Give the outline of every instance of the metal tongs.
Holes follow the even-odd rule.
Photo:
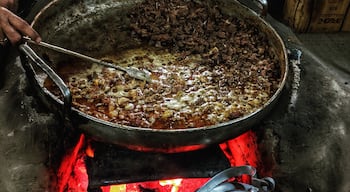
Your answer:
[[[90,57],[77,52],[76,52],[57,46],[48,43],[42,42],[38,43],[32,40],[28,37],[23,37],[23,40],[26,42],[44,47],[65,54],[80,58],[81,59],[94,63],[119,70],[125,72],[130,76],[136,79],[142,80],[143,81],[152,82],[150,75],[150,72],[147,72],[143,70],[138,69],[134,67],[123,67],[101,60]]]
[[[271,177],[267,177],[260,179],[256,178],[256,170],[253,166],[245,165],[243,166],[231,167],[218,173],[204,184],[201,188],[195,191],[198,192],[273,192],[275,188],[275,181]],[[251,177],[251,184],[244,183],[235,181],[230,181],[231,178],[243,176],[241,175],[247,175]]]

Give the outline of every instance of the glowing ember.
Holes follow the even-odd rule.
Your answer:
[[[83,134],[80,137],[78,142],[74,149],[70,152],[65,155],[60,166],[57,174],[58,178],[58,182],[57,191],[60,192],[83,192],[87,191],[88,183],[88,178],[85,165],[84,158],[85,158],[84,154],[80,153],[80,152],[83,147],[85,138]]]
[[[259,158],[257,140],[255,133],[251,131],[249,131],[244,134],[243,134],[236,138],[220,144],[220,147],[228,159],[232,167],[238,166],[249,165],[256,168],[260,166],[261,165],[261,161]],[[242,182],[248,183],[252,179],[248,176],[243,174],[242,178]]]
[[[254,167],[258,167],[261,163],[259,158],[257,140],[255,133],[251,131],[250,131],[243,134],[236,138],[220,144],[220,147],[228,159],[231,164],[231,166],[235,166],[250,165]]]

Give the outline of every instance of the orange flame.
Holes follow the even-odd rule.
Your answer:
[[[162,186],[169,185],[173,186],[171,188],[171,192],[178,192],[179,190],[180,185],[181,187],[181,183],[183,179],[173,179],[171,180],[163,180],[159,181],[159,184]]]
[[[116,185],[104,186],[100,188],[102,192],[138,192],[142,191],[141,188],[145,188],[154,190],[158,192],[191,192],[195,191],[206,182],[210,179],[208,178],[186,178],[182,179],[180,178],[178,179],[171,179],[167,180],[151,181],[134,183],[122,184]]]
[[[87,156],[93,158],[94,156],[94,150],[93,150],[91,145],[89,142],[86,148],[85,152]]]

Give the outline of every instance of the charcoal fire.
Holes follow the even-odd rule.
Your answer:
[[[58,184],[57,188],[59,192],[68,192],[79,191],[83,192],[99,190],[103,192],[122,191],[140,191],[155,190],[160,192],[177,191],[196,191],[209,180],[218,173],[228,168],[244,166],[255,167],[259,170],[262,166],[257,147],[256,135],[252,130],[232,140],[230,140],[213,149],[206,149],[203,151],[187,152],[179,154],[146,154],[142,152],[132,151],[118,148],[114,146],[106,147],[106,144],[99,144],[88,139],[82,134],[77,143],[73,149],[68,151],[61,163],[58,173]],[[251,184],[252,177],[248,175],[240,175],[234,179],[236,184],[241,183]],[[199,164],[200,167],[191,168],[192,164]],[[215,161],[210,165],[205,159],[209,161]],[[151,158],[156,163],[152,166]],[[153,172],[146,169],[154,169]],[[124,157],[117,157],[124,154]],[[110,154],[118,154],[115,156]],[[131,174],[126,173],[131,171]]]

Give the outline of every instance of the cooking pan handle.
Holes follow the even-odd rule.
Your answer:
[[[268,12],[268,4],[267,0],[250,0],[252,1],[244,0],[238,0],[242,3],[251,8],[251,7],[255,5],[256,6],[261,10],[257,10],[260,11],[260,14],[258,14],[262,17],[266,17]],[[254,5],[251,4],[255,3],[254,4]]]
[[[256,2],[260,5],[261,11],[260,16],[265,17],[267,16],[268,10],[268,4],[267,0],[255,0],[255,2]]]
[[[63,108],[64,106],[63,112],[64,118],[68,118],[70,114],[71,110],[72,98],[71,93],[69,89],[64,82],[52,69],[52,68],[43,61],[27,44],[20,44],[19,46],[19,50],[23,52],[27,57],[29,59],[33,62],[35,63],[50,77],[58,87],[63,95]]]

